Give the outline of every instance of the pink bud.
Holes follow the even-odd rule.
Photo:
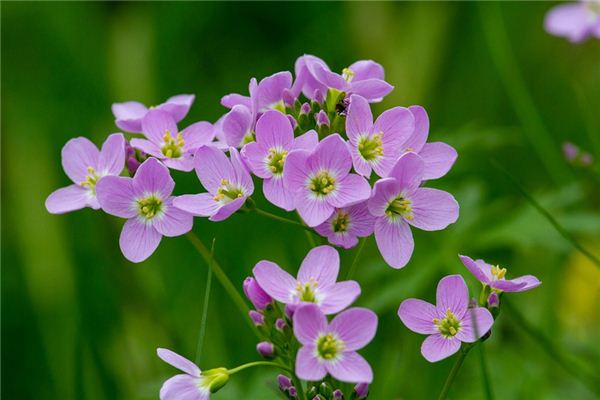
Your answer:
[[[330,121],[326,113],[322,110],[321,109],[317,115],[315,115],[315,119],[318,126],[322,126],[323,125],[328,126],[330,125]]]
[[[283,331],[284,327],[285,329],[286,323],[284,319],[278,318],[275,323],[275,326],[278,331]]]
[[[252,311],[249,311],[249,316],[254,324],[257,326],[261,326],[263,325],[265,321],[264,319],[264,315],[259,312],[258,312],[254,310],[250,310]]]
[[[269,342],[264,341],[259,343],[258,343],[256,347],[258,353],[262,356],[266,358],[272,358],[275,354],[275,349],[273,344]]]
[[[497,293],[496,292],[492,292],[488,297],[487,301],[488,305],[488,308],[498,308],[500,303],[500,299]]]
[[[356,391],[357,399],[365,399],[368,395],[369,391],[369,387],[368,383],[358,383],[354,388],[355,393]]]
[[[281,390],[284,391],[291,387],[292,386],[292,382],[290,378],[284,375],[281,374],[277,376],[278,383]]]
[[[244,280],[243,287],[245,293],[247,297],[252,303],[257,310],[262,310],[266,308],[273,300],[259,285],[253,277],[249,277]]]

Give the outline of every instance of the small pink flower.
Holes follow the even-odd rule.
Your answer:
[[[138,102],[132,101],[121,103],[114,103],[112,106],[112,111],[116,119],[115,123],[121,129],[128,132],[142,133],[142,120],[150,110],[161,110],[170,114],[176,123],[182,120],[187,114],[196,96],[183,94],[171,97],[166,102],[154,107],[147,108],[144,104]]]
[[[498,266],[491,265],[480,259],[475,261],[467,256],[460,255],[459,257],[465,266],[482,284],[487,285],[492,289],[501,292],[520,292],[530,290],[542,284],[534,275],[527,275],[508,280],[505,277],[507,270]]]

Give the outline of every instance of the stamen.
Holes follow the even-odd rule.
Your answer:
[[[166,130],[163,136],[163,144],[161,148],[163,155],[168,158],[178,158],[182,156],[182,150],[185,144],[181,133],[178,133],[175,138],[171,134],[169,130]]]
[[[317,353],[322,359],[329,360],[336,358],[340,352],[342,352],[345,347],[345,343],[341,339],[337,338],[334,334],[330,333],[320,336],[317,340]]]
[[[309,182],[308,187],[313,193],[319,197],[325,196],[335,190],[336,181],[334,177],[330,175],[328,171],[321,171],[314,176]]]
[[[440,333],[447,338],[453,337],[460,331],[461,327],[461,323],[455,316],[449,308],[448,308],[445,315],[445,318],[441,319],[435,318],[434,317],[433,322]]]
[[[414,216],[412,210],[411,201],[401,196],[399,196],[391,201],[385,211],[386,215],[391,218],[399,216],[403,217],[408,220],[413,220]]]
[[[371,162],[376,160],[384,155],[383,144],[382,139],[384,135],[383,131],[369,136],[362,136],[359,140],[358,146],[358,150],[363,159]]]

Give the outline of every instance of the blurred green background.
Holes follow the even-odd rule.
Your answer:
[[[198,97],[185,123],[216,119],[226,111],[219,104],[220,96],[232,92],[246,93],[249,77],[261,78],[279,70],[292,70],[295,59],[303,53],[316,54],[338,71],[358,59],[371,58],[385,65],[387,80],[397,88],[375,110],[421,103],[430,112],[432,140],[443,140],[458,148],[459,158],[452,172],[432,185],[452,192],[462,205],[460,221],[443,232],[415,232],[416,249],[410,265],[399,271],[386,267],[370,238],[356,275],[364,291],[356,304],[373,308],[381,318],[377,337],[363,352],[376,371],[371,399],[428,399],[436,397],[455,359],[429,365],[418,352],[423,336],[408,331],[395,316],[399,302],[408,297],[434,298],[436,282],[447,273],[462,273],[474,292],[479,286],[457,259],[458,252],[508,267],[510,276],[535,273],[544,283],[534,291],[509,296],[530,324],[544,333],[579,368],[589,370],[600,365],[600,271],[561,237],[489,160],[496,159],[570,231],[595,254],[600,254],[600,221],[597,164],[595,172],[573,168],[561,157],[560,144],[569,139],[600,157],[600,40],[574,45],[543,32],[543,16],[553,3],[194,3],[2,3],[2,394],[5,399],[157,399],[161,383],[177,372],[154,356],[156,347],[167,347],[193,359],[199,330],[207,267],[184,237],[164,240],[155,254],[143,264],[129,264],[119,252],[118,237],[122,221],[89,209],[61,216],[47,214],[43,201],[52,190],[70,183],[60,165],[60,149],[71,136],[85,136],[99,144],[115,130],[110,103],[135,99],[154,105],[177,93],[195,93]],[[540,339],[528,334],[507,309],[503,311],[485,348],[497,399],[595,399],[578,377],[569,374],[544,351]],[[246,213],[217,224],[196,218],[194,231],[208,243],[216,236],[216,257],[238,287],[257,261],[268,258],[295,272],[309,247],[303,232]],[[201,367],[233,366],[255,359],[255,338],[216,279],[210,298],[206,341]],[[254,369],[238,374],[215,399],[275,399],[274,371]],[[467,360],[450,394],[451,398],[483,399],[478,360],[473,354]],[[200,191],[194,175],[175,173],[177,194]],[[356,249],[342,252],[342,272],[348,269]],[[270,208],[259,195],[258,203]]]

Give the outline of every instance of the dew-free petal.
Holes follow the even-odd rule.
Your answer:
[[[200,193],[202,194],[188,195],[184,195],[173,198],[173,206],[177,208],[193,215],[207,217],[212,215],[219,209],[219,204],[214,200],[213,195],[207,193]]]
[[[360,135],[370,134],[373,123],[373,116],[369,104],[366,99],[358,95],[352,95],[350,98],[350,104],[348,108],[346,122],[346,132],[350,140],[353,144],[357,144],[358,139]]]
[[[300,379],[311,381],[318,381],[324,378],[327,373],[324,365],[318,361],[318,359],[314,356],[315,348],[312,346],[303,346],[298,352],[296,356],[295,373]]]
[[[402,190],[401,186],[395,178],[385,178],[377,181],[374,186],[372,195],[368,202],[368,208],[371,214],[376,217],[381,217],[385,216],[385,212],[389,202],[393,200]]]
[[[137,196],[144,196],[150,193],[158,193],[165,199],[170,196],[174,188],[175,184],[174,180],[170,176],[168,168],[155,158],[149,158],[141,164],[133,178],[132,186],[134,194]]]
[[[156,249],[161,241],[162,235],[150,224],[142,222],[136,218],[131,218],[124,225],[121,233],[119,242],[123,255],[130,261],[136,263],[141,262],[148,258]]]
[[[459,255],[460,259],[467,269],[474,275],[476,279],[485,284],[489,284],[491,282],[492,278],[490,271],[490,265],[481,260],[474,261],[472,258],[463,255]]]
[[[314,227],[321,224],[329,218],[335,210],[334,206],[330,205],[324,198],[315,198],[307,191],[296,192],[294,199],[294,205],[304,222],[310,227]]]
[[[340,339],[345,343],[344,351],[352,351],[360,349],[368,344],[372,340],[376,333],[378,320],[376,314],[371,310],[364,308],[351,308],[336,316],[330,323],[330,330],[337,333]]]
[[[263,260],[256,264],[253,270],[253,274],[261,288],[272,297],[281,302],[286,303],[290,300],[292,292],[296,286],[296,281],[290,274],[283,270],[276,264],[272,262]]]
[[[339,272],[339,267],[340,261],[338,252],[333,247],[324,245],[316,247],[310,250],[302,262],[302,263],[298,272],[298,280],[302,282],[307,282],[312,279],[316,280],[320,287],[325,287],[335,283]]]
[[[436,362],[446,358],[456,353],[460,349],[461,341],[455,338],[448,339],[439,334],[435,334],[427,337],[422,344],[421,348],[421,352],[425,359],[430,362]]]
[[[404,325],[414,332],[422,334],[434,334],[438,332],[433,320],[439,316],[435,306],[425,301],[418,299],[407,299],[402,302],[398,310],[398,315]]]
[[[419,154],[422,158],[425,164],[425,168],[423,178],[427,180],[440,178],[448,172],[454,164],[458,156],[456,150],[451,146],[442,142],[434,142],[430,143],[426,143],[423,147]]]
[[[350,85],[349,91],[355,94],[362,96],[370,102],[376,102],[381,101],[381,99],[391,92],[395,88],[387,82],[379,79],[367,79],[360,81],[353,81]]]
[[[352,166],[352,159],[347,147],[346,142],[337,134],[329,135],[319,143],[308,159],[308,168],[315,173],[321,170],[331,171],[339,180],[347,175]]]
[[[171,136],[175,137],[179,131],[175,122],[175,121],[170,113],[166,111],[158,109],[152,109],[146,114],[142,120],[142,127],[144,135],[151,141],[157,144],[163,142],[165,134],[168,131]]]
[[[378,63],[372,60],[359,60],[352,64],[348,68],[354,73],[353,80],[359,81],[369,79],[377,79],[384,80],[384,70],[382,66]]]
[[[230,202],[223,205],[219,208],[217,210],[212,216],[210,216],[209,220],[216,222],[222,221],[226,219],[243,206],[247,198],[243,197],[244,198],[238,198]]]
[[[434,231],[443,229],[457,220],[459,213],[459,205],[452,195],[447,192],[436,189],[428,188],[419,188],[411,195],[413,219],[408,222],[417,228],[428,231]]]
[[[222,185],[221,180],[226,179],[233,180],[235,176],[235,172],[231,163],[223,151],[211,146],[201,146],[196,152],[194,156],[196,173],[203,186],[211,193],[216,193],[219,187]]]
[[[355,174],[349,174],[339,181],[336,186],[336,190],[328,197],[329,204],[339,208],[353,205],[366,200],[371,196],[371,188],[367,180],[362,176]]]
[[[197,378],[186,374],[179,374],[165,381],[160,391],[160,400],[209,400],[209,390],[205,388],[200,387],[201,378]]]
[[[162,348],[157,348],[157,356],[167,363],[180,370],[192,376],[199,377],[201,372],[199,368],[193,362],[182,356],[168,349]]]
[[[476,341],[488,332],[492,326],[494,322],[493,316],[487,308],[481,307],[477,307],[468,309],[461,322],[461,327],[455,337],[463,342],[471,343]]]
[[[283,149],[288,147],[294,139],[294,135],[292,126],[286,116],[278,111],[266,111],[259,119],[256,125],[256,141],[266,148],[270,148]]]
[[[70,140],[65,144],[61,151],[62,165],[64,170],[67,175],[74,183],[79,184],[85,181],[89,173],[87,168],[91,167],[95,169],[98,167],[100,153],[98,149],[89,139],[83,137],[79,137]]]
[[[210,144],[214,140],[215,136],[215,131],[213,126],[211,123],[204,121],[200,121],[186,127],[181,133],[182,137],[184,141],[184,148],[185,152],[190,152],[198,148],[203,145]]]
[[[240,147],[245,136],[245,135],[249,133],[253,122],[253,117],[250,109],[242,105],[236,105],[231,110],[231,111],[224,116],[222,122],[222,129],[225,140],[229,146]]]
[[[111,175],[116,175],[120,174],[124,167],[125,161],[125,140],[122,133],[115,133],[108,136],[108,137],[102,146],[100,153],[98,166],[99,172],[105,173]]]
[[[439,315],[443,316],[447,312],[448,308],[457,318],[461,319],[467,310],[469,299],[468,289],[464,280],[461,275],[450,275],[441,279],[437,286],[436,297],[436,305]]]
[[[414,247],[413,237],[408,224],[403,221],[390,222],[385,218],[378,218],[376,222],[374,231],[377,245],[385,261],[393,268],[403,268],[408,262],[412,255]]]
[[[284,182],[282,178],[278,177],[271,177],[273,178],[263,180],[263,192],[267,200],[273,204],[287,211],[292,211],[294,208],[294,195],[288,190],[284,187]]]
[[[166,102],[156,108],[161,109],[167,111],[173,118],[175,122],[181,121],[187,114],[189,110],[195,99],[195,95],[183,94],[170,97]]]
[[[324,332],[328,326],[326,317],[316,304],[307,304],[301,306],[294,312],[293,321],[294,334],[300,343],[304,345],[312,345],[320,334]]]
[[[81,209],[88,206],[90,200],[90,196],[88,190],[78,185],[73,184],[56,190],[48,196],[45,203],[46,209],[53,214],[61,214]]]
[[[359,354],[353,351],[344,352],[341,361],[325,363],[325,367],[330,374],[336,379],[344,382],[357,383],[371,383],[373,379],[373,375],[372,370],[368,362]]]
[[[158,216],[153,220],[153,224],[157,231],[161,234],[168,237],[173,237],[181,235],[190,231],[193,225],[193,216],[190,214],[171,205],[172,200],[165,204],[166,209],[162,215]]]
[[[134,138],[130,140],[131,146],[143,152],[152,156],[160,158],[164,157],[160,148],[157,144],[145,139]]]
[[[135,199],[131,178],[114,176],[107,176],[100,179],[96,186],[96,195],[102,209],[109,214],[124,218],[132,218],[137,215]]]
[[[424,162],[420,156],[413,152],[408,152],[401,156],[393,167],[388,176],[395,178],[402,189],[410,192],[418,187],[422,181],[424,170]]]
[[[361,292],[360,286],[354,281],[342,281],[325,288],[321,292],[323,295],[323,300],[320,306],[323,313],[328,315],[337,313],[343,310],[353,303],[357,299]]]

